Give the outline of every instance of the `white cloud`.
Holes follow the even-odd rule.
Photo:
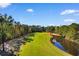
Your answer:
[[[50,26],[60,26],[62,24],[47,24]]]
[[[69,10],[65,10],[60,13],[60,15],[64,15],[76,13],[79,13],[79,10],[67,9]]]
[[[75,19],[64,19],[64,23],[65,25],[69,25],[76,22],[78,21]]]
[[[32,9],[26,9],[27,12],[34,12],[34,10]]]
[[[0,7],[3,8],[7,7],[12,4],[10,3],[0,3]]]
[[[75,22],[77,20],[73,19],[64,19],[64,22]]]

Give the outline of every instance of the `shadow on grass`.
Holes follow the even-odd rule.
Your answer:
[[[34,33],[31,33],[27,36],[34,37]]]
[[[22,42],[24,45],[28,42],[29,42],[33,41],[34,33],[31,33],[29,34],[23,38],[25,40]]]
[[[26,42],[30,42],[34,40],[31,38],[26,38]]]
[[[24,42],[21,42],[24,44],[28,42],[34,41],[33,40],[33,38],[31,37],[24,37]]]

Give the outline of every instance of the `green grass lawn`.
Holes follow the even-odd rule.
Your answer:
[[[22,56],[69,56],[71,55],[59,49],[52,44],[51,45],[50,39],[50,35],[49,37],[48,33],[35,33],[34,37],[32,37],[33,41],[29,42],[24,45],[21,46],[20,49],[19,55]]]

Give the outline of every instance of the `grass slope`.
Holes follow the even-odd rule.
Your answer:
[[[52,44],[51,45],[50,39],[50,35],[49,37],[48,33],[35,33],[35,36],[33,37],[33,41],[29,42],[24,45],[21,46],[19,54],[21,56],[68,56],[71,55],[59,49]]]

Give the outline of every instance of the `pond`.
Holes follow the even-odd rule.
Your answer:
[[[53,43],[56,47],[64,51],[65,51],[65,49],[61,44],[61,43],[56,41],[56,42]]]
[[[50,39],[50,40],[52,44],[55,44],[53,45],[60,49],[64,51],[66,51],[64,47],[61,43],[62,42],[60,42],[53,38]]]

